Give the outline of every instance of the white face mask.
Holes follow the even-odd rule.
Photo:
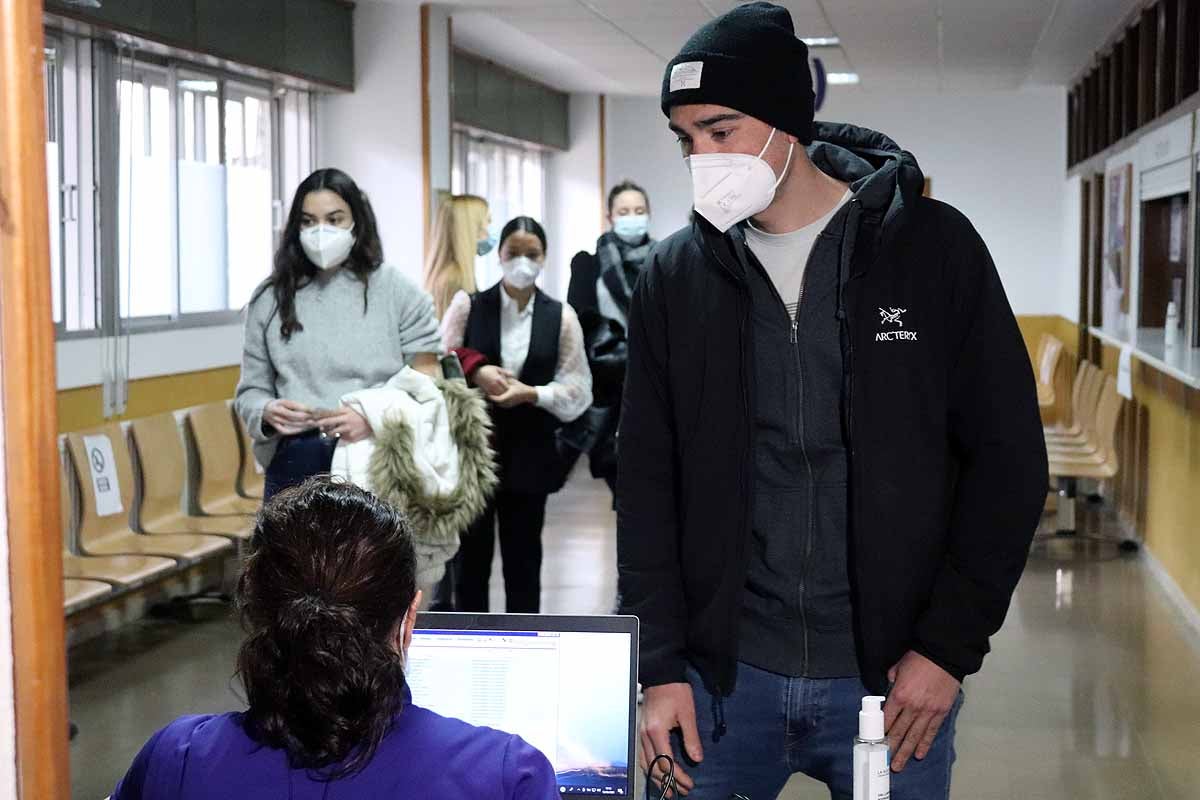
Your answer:
[[[737,153],[721,153],[694,155],[686,159],[692,175],[695,210],[723,234],[736,224],[761,212],[771,205],[777,188],[787,174],[794,150],[794,142],[790,147],[783,174],[777,177],[772,168],[762,157],[766,152],[776,132],[774,128],[759,156]]]
[[[521,256],[501,262],[505,280],[513,289],[524,290],[533,286],[543,269],[541,264],[525,256]]]
[[[322,224],[300,230],[300,241],[305,254],[312,263],[323,270],[333,269],[341,265],[348,257],[355,243],[353,228],[347,229],[332,225]]]

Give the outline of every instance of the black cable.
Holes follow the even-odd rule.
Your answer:
[[[673,758],[666,754],[659,754],[650,762],[646,777],[646,800],[655,800],[651,794],[651,788],[653,784],[652,775],[656,764],[661,760],[666,760],[667,766],[661,787],[663,791],[658,795],[657,800],[665,800],[675,787],[675,763]]]
[[[675,775],[675,762],[671,756],[664,754],[659,754],[650,762],[646,776],[646,783],[645,790],[646,800],[666,800],[668,794],[676,788]],[[651,794],[651,788],[653,784],[652,776],[655,765],[661,760],[667,761],[667,767],[662,785],[662,792],[655,799]],[[746,796],[736,793],[731,795],[730,800],[750,800]]]

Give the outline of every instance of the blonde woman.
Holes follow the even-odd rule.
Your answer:
[[[477,290],[475,275],[475,258],[489,253],[496,244],[488,230],[491,220],[488,204],[483,198],[472,195],[455,195],[449,197],[441,204],[436,217],[425,267],[425,286],[433,297],[437,316],[441,318],[459,290],[473,295]]]

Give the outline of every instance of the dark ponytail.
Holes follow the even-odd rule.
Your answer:
[[[360,488],[318,477],[279,495],[262,510],[238,586],[238,606],[247,636],[238,655],[238,672],[247,695],[246,730],[257,742],[286,751],[293,767],[310,769],[330,780],[361,770],[369,762],[401,708],[405,683],[402,660],[394,638],[415,594],[415,557],[409,528],[399,513]]]

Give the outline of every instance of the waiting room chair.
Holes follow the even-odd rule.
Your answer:
[[[1107,480],[1116,476],[1120,468],[1115,445],[1117,428],[1125,401],[1117,392],[1115,379],[1106,375],[1095,417],[1094,439],[1083,448],[1048,448],[1050,476],[1056,478],[1059,486],[1058,521],[1058,533],[1074,533],[1076,529],[1075,516],[1075,501],[1077,494],[1077,483],[1078,479]],[[1095,447],[1089,452],[1086,447]]]
[[[168,412],[132,421],[129,429],[131,449],[134,458],[140,498],[134,523],[136,529],[147,534],[213,534],[237,540],[247,540],[253,533],[253,523],[243,517],[219,517],[191,515],[184,510],[183,500],[187,482],[186,452],[175,414]]]
[[[1043,334],[1039,342],[1037,357],[1037,385],[1039,405],[1044,408],[1052,406],[1055,400],[1055,393],[1054,378],[1063,347],[1062,341],[1050,334]]]
[[[198,476],[195,494],[196,504],[202,514],[217,516],[252,516],[258,513],[261,502],[242,497],[237,490],[241,465],[240,446],[228,404],[222,401],[192,408],[186,412],[186,426],[198,460]]]
[[[1044,430],[1047,435],[1074,435],[1082,432],[1081,421],[1081,413],[1082,393],[1091,370],[1090,362],[1084,359],[1079,362],[1074,379],[1071,384],[1071,395],[1069,419],[1061,419],[1052,424],[1044,425]]]
[[[171,558],[151,555],[122,555],[100,556],[80,555],[64,550],[62,557],[64,577],[78,579],[101,580],[116,584],[125,589],[137,587],[177,569],[179,564]]]
[[[134,495],[134,476],[128,448],[120,424],[111,423],[89,431],[67,434],[67,446],[73,478],[79,491],[80,503],[77,543],[79,554],[97,556],[120,555],[154,555],[171,557],[188,565],[232,546],[226,537],[189,534],[144,534],[135,532],[130,526]],[[94,471],[111,475],[110,484],[104,491],[113,492],[105,501],[112,510],[102,515],[93,478]],[[103,437],[108,440],[114,461],[114,465],[105,465],[106,454],[96,447],[89,451],[84,438]]]
[[[1097,422],[1096,416],[1105,378],[1104,372],[1085,360],[1083,377],[1079,381],[1074,394],[1077,399],[1074,415],[1074,423],[1066,429],[1057,430],[1053,429],[1046,430],[1046,441],[1049,448],[1077,447],[1084,446],[1093,451],[1097,448],[1095,429]]]
[[[90,579],[108,582],[123,590],[135,587],[178,569],[178,564],[174,559],[157,556],[132,555],[86,556],[78,554],[77,538],[74,534],[78,527],[79,507],[77,500],[78,490],[65,450],[65,437],[61,437],[64,450],[61,455],[61,469],[63,490],[61,494],[61,511],[63,542],[62,551],[63,573],[67,579]]]
[[[87,579],[64,578],[63,582],[64,594],[64,613],[68,615],[94,604],[101,599],[113,593],[113,585],[102,581]]]
[[[238,492],[243,497],[261,502],[264,498],[265,488],[265,474],[262,467],[257,463],[253,450],[253,443],[242,421],[235,411],[230,408],[239,437],[241,453],[241,466],[239,474]]]

